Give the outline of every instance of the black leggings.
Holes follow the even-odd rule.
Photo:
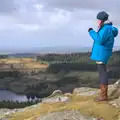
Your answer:
[[[100,84],[108,85],[108,75],[107,71],[106,64],[97,64],[97,67],[99,75],[99,80]]]

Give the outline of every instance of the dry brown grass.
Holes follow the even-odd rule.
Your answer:
[[[0,59],[0,63],[3,64],[23,64],[24,66],[24,68],[31,69],[36,69],[43,68],[47,68],[48,66],[48,64],[41,64],[41,63],[36,61],[36,59],[30,58],[11,58],[7,59]]]

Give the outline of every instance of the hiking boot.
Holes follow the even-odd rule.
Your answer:
[[[100,90],[101,90],[100,96],[95,99],[96,102],[103,101],[107,101],[108,99],[107,93],[108,91],[108,85],[101,84],[100,86]]]

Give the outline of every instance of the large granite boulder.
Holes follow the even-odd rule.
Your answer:
[[[62,95],[63,94],[61,90],[55,90],[52,94],[52,96],[58,95]]]
[[[91,96],[97,94],[99,90],[97,89],[86,87],[82,87],[80,88],[76,88],[73,90],[73,94],[74,94],[82,96]]]
[[[65,96],[53,96],[55,97],[47,98],[44,99],[43,98],[42,103],[51,103],[62,102],[66,102],[70,101],[69,97]]]
[[[62,102],[66,102],[70,101],[70,98],[67,96],[63,95],[62,91],[60,90],[55,90],[51,95],[46,98],[42,99],[42,103],[51,103]]]
[[[118,108],[120,108],[120,80],[118,80],[114,85],[110,85],[109,88],[109,92],[108,93],[110,101],[109,103]]]
[[[118,80],[114,85],[110,85],[109,88],[109,90],[108,95],[110,99],[115,99],[120,97],[120,80]]]

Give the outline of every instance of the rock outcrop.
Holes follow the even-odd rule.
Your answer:
[[[94,95],[98,93],[98,89],[95,89],[87,87],[83,87],[79,88],[75,88],[73,91],[73,94],[76,94],[82,96],[90,96]]]
[[[68,102],[70,100],[69,97],[63,95],[62,91],[60,90],[55,90],[51,95],[46,98],[45,97],[42,101],[42,103],[50,103],[63,102]]]
[[[21,110],[22,111],[17,111],[17,113],[16,115],[16,111],[11,112],[9,111],[8,113],[8,111],[3,114],[8,117],[2,117],[2,120],[11,120],[8,118],[12,118],[12,120],[56,120],[120,120],[120,80],[117,82],[113,85],[109,85],[109,98],[112,98],[107,102],[100,102],[98,103],[94,101],[94,97],[98,95],[100,91],[97,89],[87,87],[75,88],[72,93],[68,93],[62,94],[64,93],[60,90],[55,90],[51,95],[46,98],[43,99],[42,102],[36,105],[32,106],[26,108]]]
[[[52,94],[51,96],[60,95],[62,95],[63,94],[61,90],[55,90]]]
[[[109,97],[112,99],[119,98],[120,96],[120,80],[118,80],[114,85],[110,85],[109,88]]]
[[[109,103],[118,108],[120,108],[120,80],[118,80],[114,85],[110,85],[109,88],[109,98],[111,101]]]

